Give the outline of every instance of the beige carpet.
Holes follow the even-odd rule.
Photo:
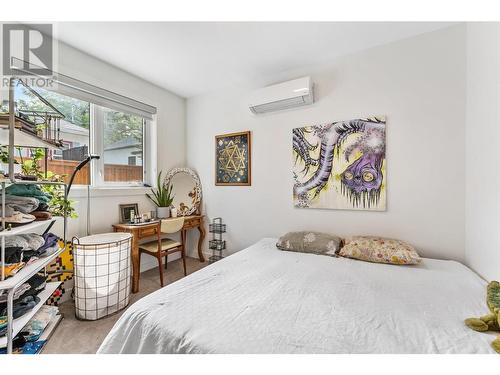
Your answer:
[[[66,354],[89,353],[95,353],[106,336],[120,316],[125,310],[117,314],[95,321],[80,321],[75,318],[74,305],[73,301],[68,301],[59,306],[60,310],[64,317],[51,338],[43,350],[43,354]],[[159,273],[157,267],[141,274],[140,281],[140,291],[136,294],[131,294],[131,304],[148,294],[160,288]],[[164,273],[165,284],[171,283],[183,277],[182,263],[180,259],[169,263],[168,268]],[[188,275],[206,266],[208,262],[202,263],[197,259],[191,258],[187,258],[187,269]]]

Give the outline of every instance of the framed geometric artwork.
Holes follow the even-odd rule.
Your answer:
[[[251,135],[250,131],[241,132],[215,136],[215,158],[216,162],[215,171],[215,185],[220,186],[251,186]]]
[[[314,125],[293,129],[293,138],[292,145],[293,163],[292,172],[294,181],[293,192],[294,206],[302,208],[319,208],[382,211],[386,210],[386,191],[387,187],[386,170],[386,120],[383,116],[341,121],[321,125]]]

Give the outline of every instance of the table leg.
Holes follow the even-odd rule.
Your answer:
[[[132,269],[133,267],[132,274],[132,292],[136,294],[139,290],[140,263],[140,256],[138,244],[138,239],[136,234],[132,233],[133,237],[132,238]]]
[[[205,259],[202,250],[202,246],[205,235],[206,234],[203,222],[202,221],[198,227],[199,232],[198,249],[198,254],[200,262],[205,262]]]

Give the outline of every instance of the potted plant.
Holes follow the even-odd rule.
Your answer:
[[[9,156],[8,147],[3,145],[1,146],[0,147],[0,172],[4,172],[2,173],[6,174],[9,172],[9,163],[10,159]],[[21,171],[21,167],[18,162],[14,159],[14,173],[20,173]]]
[[[152,195],[146,193],[146,195],[157,207],[157,218],[166,218],[170,217],[170,207],[172,204],[174,197],[172,194],[172,190],[173,186],[170,184],[164,184],[161,177],[163,172],[161,170],[157,178],[157,189],[151,189]]]

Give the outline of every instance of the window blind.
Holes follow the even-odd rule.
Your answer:
[[[46,89],[54,91],[64,95],[88,102],[117,111],[139,116],[149,120],[152,120],[157,111],[156,107],[151,106],[147,104],[108,90],[65,75],[63,74],[39,67],[38,69],[44,70],[44,74],[37,75],[41,78],[52,77],[54,84],[54,88],[44,87]],[[21,75],[34,76],[32,73],[24,69],[25,61],[16,58],[12,58],[11,65],[11,69]],[[33,68],[33,63],[29,65]]]

